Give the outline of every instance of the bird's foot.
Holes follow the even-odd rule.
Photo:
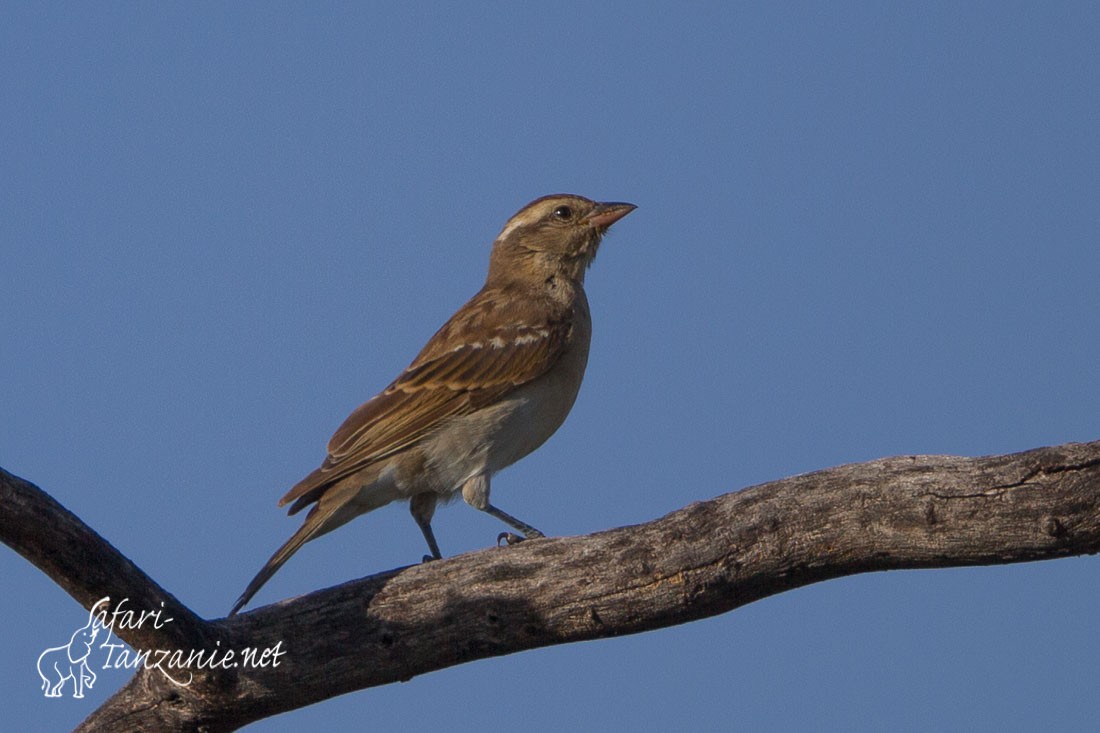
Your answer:
[[[516,534],[511,532],[503,532],[498,535],[497,540],[498,547],[503,542],[506,546],[511,546],[530,539],[537,539],[546,536],[538,530],[531,530],[525,536]]]

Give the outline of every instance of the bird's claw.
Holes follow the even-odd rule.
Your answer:
[[[520,543],[529,539],[537,539],[546,536],[537,530],[529,531],[526,536],[520,535],[510,532],[503,532],[498,535],[497,540],[497,545],[500,546],[502,542],[507,546],[511,546]]]

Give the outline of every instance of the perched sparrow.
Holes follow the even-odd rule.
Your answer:
[[[314,504],[301,527],[267,562],[233,606],[234,615],[304,543],[337,528],[353,518],[397,500],[409,500],[411,513],[422,531],[434,559],[442,557],[430,525],[436,504],[454,497],[460,490],[467,503],[504,521],[528,537],[542,536],[538,530],[489,504],[491,475],[534,451],[560,427],[576,399],[586,365],[592,324],[582,280],[608,227],[637,207],[628,203],[599,203],[574,195],[550,195],[531,202],[509,220],[493,244],[487,280],[481,290],[448,320],[395,382],[355,410],[331,438],[325,463],[293,487],[279,502],[280,507],[291,502],[290,515]]]

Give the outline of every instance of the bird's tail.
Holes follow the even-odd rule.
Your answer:
[[[306,542],[341,525],[353,517],[354,513],[342,512],[344,504],[337,502],[321,502],[312,509],[301,527],[276,551],[248,585],[229,612],[230,616],[235,615],[255,594],[286,562]]]

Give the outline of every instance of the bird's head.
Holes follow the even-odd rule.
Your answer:
[[[633,204],[616,202],[601,203],[576,195],[557,194],[542,197],[528,204],[510,218],[495,241],[490,261],[489,280],[501,282],[519,277],[543,279],[554,276],[565,277],[582,283],[585,271],[594,258],[602,237],[611,225],[635,209]]]

